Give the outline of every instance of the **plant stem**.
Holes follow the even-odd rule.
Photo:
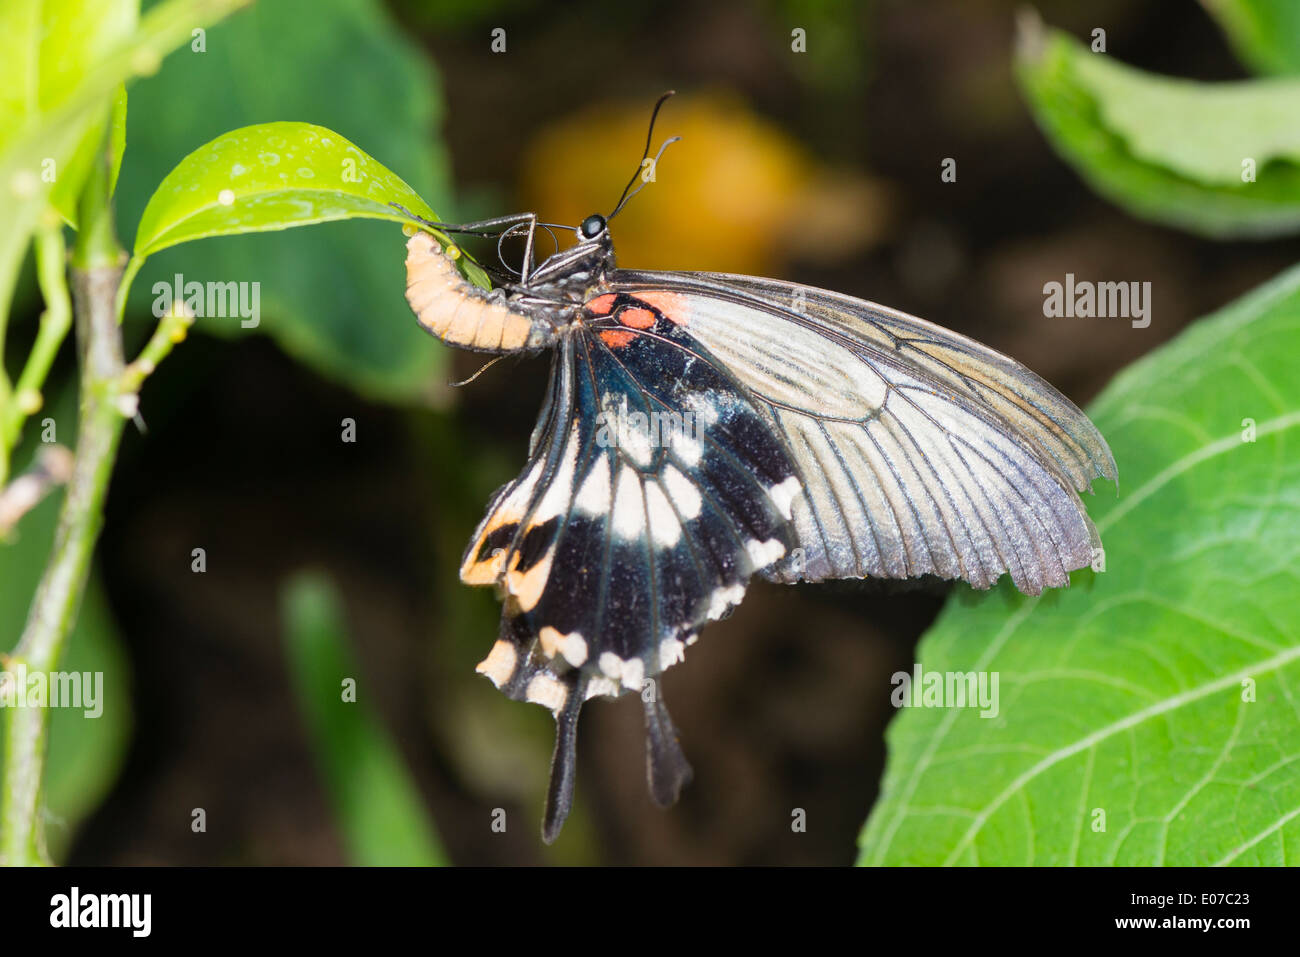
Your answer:
[[[92,174],[81,199],[81,225],[72,262],[73,298],[80,370],[80,409],[75,461],[64,499],[53,546],[20,641],[7,670],[23,664],[29,673],[55,671],[74,622],[89,573],[91,557],[102,522],[102,508],[125,420],[122,410],[125,383],[122,343],[115,307],[124,258],[114,234],[106,162]],[[42,787],[49,715],[45,707],[14,707],[5,715],[5,778],[0,797],[0,861],[12,865],[47,864],[41,816]]]
[[[0,422],[0,440],[7,455],[17,441],[25,419],[39,409],[42,389],[50,368],[71,324],[72,312],[66,282],[66,253],[62,223],[56,220],[44,224],[38,229],[35,246],[38,281],[46,306],[41,316],[38,332],[3,418]],[[4,480],[4,475],[0,473],[0,485]]]

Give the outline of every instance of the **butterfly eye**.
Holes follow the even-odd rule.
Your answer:
[[[582,238],[590,240],[599,236],[606,228],[606,221],[605,217],[598,214],[593,214],[585,219],[579,227],[579,232]]]

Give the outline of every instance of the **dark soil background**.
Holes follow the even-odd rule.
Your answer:
[[[345,860],[286,673],[278,610],[280,583],[304,565],[326,570],[340,588],[368,688],[414,774],[454,863],[847,864],[881,781],[891,673],[910,668],[914,646],[940,609],[947,585],[855,583],[789,588],[757,585],[734,616],[712,627],[666,680],[666,693],[697,775],[677,809],[658,811],[645,793],[642,720],[636,700],[594,703],[583,717],[576,815],[553,851],[538,841],[551,720],[539,708],[506,702],[471,667],[495,639],[493,597],[458,585],[455,564],[492,488],[517,472],[545,386],[546,360],[503,363],[460,393],[447,414],[416,413],[370,404],[318,378],[259,337],[230,342],[197,336],[162,367],[143,397],[149,435],[128,434],[111,491],[99,563],[134,670],[136,729],[125,773],[75,845],[72,862],[103,864],[328,864]],[[861,169],[887,185],[896,213],[882,242],[847,263],[793,267],[786,277],[841,290],[923,315],[1017,357],[1083,405],[1123,366],[1298,259],[1296,244],[1211,243],[1136,221],[1093,195],[1049,149],[1015,91],[1010,70],[1015,5],[1004,2],[889,2],[845,9],[842,29],[859,34],[870,59],[860,76],[814,84],[791,71],[786,7],[737,3],[510,5],[493,15],[510,29],[515,55],[490,54],[485,20],[434,29],[413,0],[393,4],[393,14],[429,48],[445,79],[447,133],[461,190],[512,198],[522,144],[551,121],[596,100],[723,85],[801,142],[811,154]],[[1113,56],[1146,69],[1209,80],[1244,76],[1216,28],[1195,2],[1039,3],[1044,20],[1083,36],[1104,25]],[[1153,282],[1154,322],[1142,331],[1118,321],[1044,319],[1041,285],[1066,274]],[[356,445],[338,442],[338,422],[348,415],[359,423]],[[190,548],[207,548],[208,574],[190,574]],[[940,183],[939,161],[958,157],[958,183]],[[190,833],[191,807],[208,810],[208,834]],[[505,807],[508,832],[492,833],[490,814]],[[791,832],[793,809],[807,811],[807,833]]]

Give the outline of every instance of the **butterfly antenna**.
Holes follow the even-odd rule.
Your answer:
[[[665,101],[675,94],[675,90],[668,90],[658,99],[653,109],[643,153],[631,178],[625,187],[615,208],[605,219],[612,219],[645,184],[633,191],[633,187],[642,174],[643,164],[649,156],[653,137],[653,131],[658,114]],[[680,139],[680,137],[674,137],[662,145],[655,159],[655,165],[668,145]]]
[[[608,220],[613,218],[624,206],[653,180],[651,179],[646,179],[622,201],[618,207],[606,218]],[[668,146],[681,140],[682,136],[675,136],[665,141],[661,146],[652,164],[656,167],[660,158]]]

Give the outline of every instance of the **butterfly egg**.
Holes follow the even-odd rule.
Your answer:
[[[545,316],[531,314],[513,306],[500,290],[485,291],[466,280],[453,264],[462,254],[458,247],[449,244],[446,253],[428,233],[420,231],[409,239],[407,245],[407,300],[421,325],[447,344],[483,351],[507,352],[544,346],[555,338],[555,327]]]

